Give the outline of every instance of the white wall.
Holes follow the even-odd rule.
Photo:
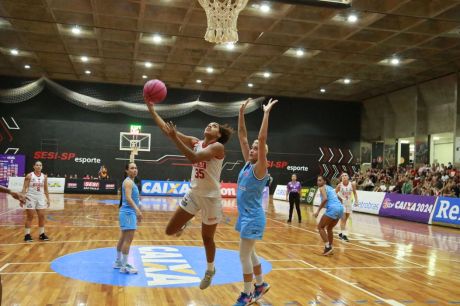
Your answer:
[[[444,163],[445,165],[449,162],[453,162],[453,149],[454,145],[453,142],[444,142],[442,143],[434,143],[433,146],[433,152],[432,157],[433,155],[433,160],[432,162]]]

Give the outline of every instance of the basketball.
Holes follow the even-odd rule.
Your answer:
[[[159,103],[163,101],[165,98],[167,94],[167,89],[164,83],[160,80],[155,79],[153,80],[149,80],[149,81],[145,83],[143,90],[143,95],[146,103],[153,104]]]

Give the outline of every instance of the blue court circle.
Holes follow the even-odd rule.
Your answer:
[[[139,270],[138,274],[129,275],[120,273],[118,269],[113,269],[112,265],[116,256],[116,248],[99,248],[68,254],[55,259],[51,264],[52,270],[66,277],[87,282],[117,286],[161,288],[197,287],[206,269],[205,251],[203,247],[191,246],[176,246],[162,245],[160,246],[131,246],[128,263],[132,264]],[[220,285],[238,282],[242,282],[242,270],[238,251],[223,249],[216,249],[216,274],[212,282],[213,285]],[[260,258],[264,275],[272,270],[271,264],[262,258]]]

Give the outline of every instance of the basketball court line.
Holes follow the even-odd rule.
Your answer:
[[[381,254],[398,260],[402,260],[415,265],[423,267],[421,266],[423,265],[408,260],[406,259],[402,259],[397,257],[378,250],[373,249],[368,247],[362,246],[358,244],[350,242],[346,242],[348,243],[346,244],[353,245],[360,248],[369,250],[369,251]],[[303,231],[315,234],[315,235],[319,235],[319,233],[313,231],[298,227],[290,226],[286,224],[283,222],[270,218],[267,217],[267,220],[270,220],[274,222],[283,224],[286,226],[284,227],[289,227]]]
[[[17,208],[11,209],[0,213],[0,215],[8,214],[10,212],[15,211],[21,208],[19,207]]]
[[[338,280],[354,288],[371,296],[377,299],[392,306],[404,306],[404,305],[396,301],[392,300],[388,300],[381,297],[365,289],[360,287],[355,284],[335,275],[328,271],[323,271],[323,269],[315,266],[303,260],[302,261],[304,264],[313,268],[318,268],[318,271]]]

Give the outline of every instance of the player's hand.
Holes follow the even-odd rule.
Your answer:
[[[248,98],[245,102],[244,101],[240,108],[240,113],[242,116],[245,112],[245,110],[247,106],[252,100],[252,98]]]
[[[23,208],[24,208],[25,202],[19,202],[20,207]]]
[[[165,124],[164,130],[168,137],[173,138],[177,137],[177,129],[174,123],[173,122],[169,122]]]
[[[263,111],[266,113],[270,112],[272,107],[279,101],[277,100],[270,99],[267,105],[263,105]]]
[[[50,202],[51,201],[47,200],[47,208],[51,207],[50,206]]]
[[[319,211],[315,212],[313,215],[316,219],[318,217],[319,213]]]
[[[145,98],[144,96],[144,100],[146,104],[149,111],[151,112],[155,112],[154,107],[154,103],[151,103],[145,99]]]
[[[136,215],[138,222],[141,222],[143,217],[142,213],[139,209],[136,211]]]
[[[10,193],[13,198],[20,201],[20,202],[24,203],[26,199],[25,195],[21,193],[17,192],[12,192]]]

